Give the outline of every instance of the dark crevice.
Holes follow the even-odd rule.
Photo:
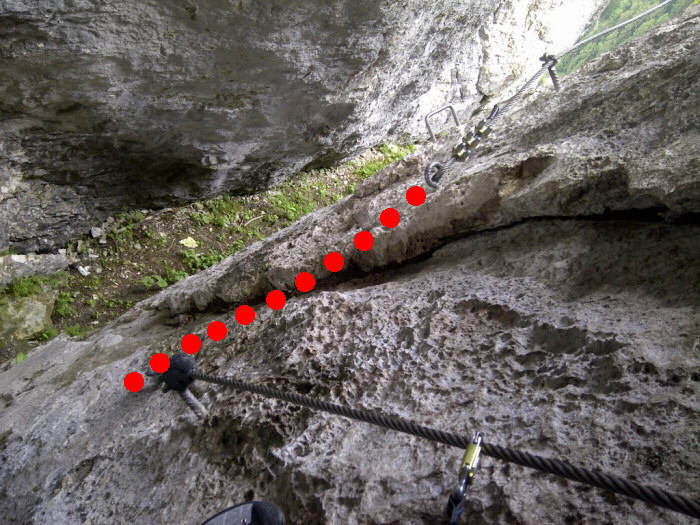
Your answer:
[[[384,281],[383,277],[385,273],[395,271],[427,261],[439,250],[452,243],[478,235],[506,230],[529,222],[572,221],[597,222],[624,222],[649,224],[662,223],[677,225],[700,224],[700,213],[693,213],[671,216],[668,209],[664,205],[646,208],[622,210],[609,210],[601,214],[563,217],[564,216],[541,216],[524,218],[508,224],[485,229],[460,233],[444,237],[437,242],[434,246],[414,256],[401,261],[396,261],[367,270],[360,268],[354,261],[350,261],[340,275],[334,274],[321,282],[317,281],[312,293],[335,290],[340,285],[358,279],[365,280],[369,279],[378,284]],[[232,305],[220,299],[216,299],[207,306],[206,311],[213,313],[220,313],[231,310]],[[249,305],[265,304],[266,294],[257,294],[246,298]],[[285,292],[288,301],[293,298],[305,294],[301,292]]]
[[[502,231],[530,222],[542,222],[557,221],[566,222],[570,221],[607,222],[625,222],[656,223],[689,224],[685,222],[678,222],[676,218],[670,220],[668,216],[668,208],[660,206],[641,209],[619,210],[608,210],[601,214],[597,214],[574,216],[567,216],[545,215],[525,218],[504,225],[451,235],[442,239],[439,246],[434,247],[430,252],[429,256],[439,249],[450,243],[477,235]]]
[[[432,248],[418,255],[400,262],[393,262],[381,267],[374,268],[371,274],[399,269],[406,266],[423,262],[431,258],[435,252],[452,243],[461,240],[477,235],[502,231],[530,222],[569,221],[606,222],[666,223],[681,225],[688,224],[700,224],[700,213],[691,213],[671,219],[667,216],[669,210],[665,207],[651,207],[643,209],[619,210],[612,210],[599,214],[566,217],[560,216],[545,216],[529,217],[504,225],[478,230],[460,233],[444,237]],[[363,277],[369,274],[366,272]]]
[[[680,214],[672,218],[669,218],[669,223],[676,225],[695,225],[700,224],[700,212],[687,212],[689,213]]]

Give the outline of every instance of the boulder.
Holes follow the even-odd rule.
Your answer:
[[[7,342],[14,340],[25,340],[37,335],[53,326],[51,318],[56,297],[54,292],[42,292],[29,297],[21,297],[8,299],[0,305],[0,341]]]
[[[469,163],[457,165],[419,207],[406,203],[406,189],[423,184],[422,171],[432,159],[446,160],[457,137],[447,137],[377,174],[349,197],[240,252],[220,264],[171,286],[81,342],[60,337],[34,350],[24,362],[0,370],[0,479],[12,480],[0,488],[0,513],[12,523],[198,523],[232,504],[252,499],[273,501],[283,508],[290,523],[439,523],[457,479],[462,450],[198,381],[191,388],[210,414],[200,421],[173,392],[162,394],[150,378],[140,392],[127,392],[123,383],[127,372],[145,372],[154,353],[177,354],[185,334],[199,335],[203,347],[194,355],[200,370],[401,417],[466,436],[481,430],[485,441],[550,457],[697,498],[700,484],[700,375],[700,266],[700,170],[697,151],[700,110],[695,97],[700,69],[700,7],[692,7],[680,18],[603,57],[567,78],[562,93],[542,86],[502,118],[490,139]],[[484,457],[464,509],[474,523],[693,523],[687,516]],[[304,270],[316,276],[315,289],[303,294],[294,288],[295,275]],[[275,312],[265,305],[266,294],[275,288],[287,293],[287,305]],[[346,264],[337,274],[325,270],[322,259],[331,251],[342,253]],[[374,247],[361,253],[353,246],[354,235],[363,230],[374,234]],[[402,220],[392,229],[380,225],[379,214],[389,206],[399,211]],[[229,331],[222,341],[209,340],[206,330],[212,321],[222,321]],[[245,303],[256,311],[252,324],[239,325],[234,312]]]
[[[39,275],[47,276],[66,269],[70,264],[70,260],[66,254],[64,249],[55,254],[33,254],[19,255],[15,254],[0,257],[0,286],[5,286],[11,283],[13,279],[28,277]]]
[[[203,199],[227,192],[250,192],[266,188],[309,165],[324,166],[380,142],[424,133],[422,120],[426,113],[450,101],[470,111],[484,98],[500,93],[512,80],[531,69],[544,49],[555,51],[571,44],[606,1],[534,0],[504,3],[497,0],[410,2],[355,0],[314,1],[202,0],[173,4],[152,0],[64,3],[45,0],[6,0],[0,18],[4,52],[0,59],[0,198],[0,250],[47,251],[89,231],[105,217],[128,209],[157,207]],[[565,8],[578,16],[561,17]]]

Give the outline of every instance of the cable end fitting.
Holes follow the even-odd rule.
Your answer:
[[[436,189],[440,188],[440,182],[444,174],[445,169],[443,163],[437,162],[433,162],[426,167],[424,174],[424,178],[426,182],[431,188]],[[432,174],[435,170],[435,175]]]
[[[471,148],[467,142],[462,142],[453,147],[452,155],[456,160],[460,162],[464,162],[468,159],[472,152]]]

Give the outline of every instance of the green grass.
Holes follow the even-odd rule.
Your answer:
[[[54,314],[60,317],[68,317],[76,314],[76,310],[74,309],[72,305],[75,301],[71,293],[67,292],[63,292],[58,295],[54,308]]]
[[[116,219],[116,226],[111,229],[107,234],[107,238],[111,239],[118,248],[123,247],[133,241],[135,226],[139,225],[145,218],[144,214],[139,211],[132,211],[119,214]],[[91,242],[95,242],[96,240],[92,238]]]
[[[148,288],[150,288],[157,284],[160,289],[166,288],[169,284],[167,280],[159,275],[155,275],[151,276],[146,276],[142,278],[142,283]]]
[[[361,181],[416,150],[414,146],[388,144],[374,148],[361,157],[370,161],[351,161],[331,169],[313,169],[299,173],[276,186],[256,195],[236,196],[225,195],[172,210],[153,213],[147,218],[139,211],[123,213],[108,222],[106,245],[87,237],[74,241],[68,249],[78,253],[83,265],[95,265],[88,277],[63,272],[64,279],[37,277],[17,280],[0,290],[0,305],[19,297],[26,297],[51,289],[57,297],[52,318],[54,326],[31,338],[43,342],[57,336],[61,330],[72,337],[84,337],[90,329],[98,328],[125,311],[135,302],[204,269],[218,263],[255,242],[284,228],[305,215],[335,202],[353,193]],[[192,249],[178,244],[179,240],[189,236],[196,238],[199,245]],[[2,348],[0,354],[12,360],[21,348]],[[144,284],[123,289],[123,281],[128,278],[133,285]]]
[[[175,269],[166,264],[165,267],[166,276],[165,277],[168,283],[173,284],[189,276],[190,275],[187,271]]]
[[[57,329],[53,327],[49,327],[38,335],[37,337],[38,341],[42,342],[47,341],[59,335],[59,333]]]
[[[272,214],[281,217],[285,217],[288,221],[293,222],[305,215],[312,212],[316,207],[315,191],[308,187],[296,189],[289,193],[276,193],[268,196],[267,199],[272,208]]]
[[[9,287],[9,293],[16,297],[28,297],[40,293],[42,289],[41,285],[44,279],[40,277],[31,277],[27,278],[23,278],[14,280]]]
[[[574,51],[562,60],[557,66],[557,71],[563,76],[575,70],[600,55],[618,47],[622,44],[645,33],[649,30],[667,21],[693,4],[699,4],[698,0],[675,0],[667,5],[642,19],[602,37]],[[596,24],[588,30],[581,40],[614,26],[647,10],[658,4],[660,0],[610,0]]]
[[[6,304],[9,298],[29,297],[40,293],[46,287],[53,287],[61,285],[67,280],[68,276],[67,272],[62,271],[50,276],[40,276],[26,277],[13,280],[11,284],[0,290],[0,304]]]
[[[228,252],[220,252],[212,250],[206,253],[199,254],[193,249],[186,249],[179,252],[183,259],[183,261],[191,273],[195,273],[198,271],[203,270],[220,262],[237,251],[236,247]]]
[[[86,336],[88,331],[87,329],[77,324],[69,326],[65,328],[65,332],[68,336],[82,338]]]
[[[416,150],[416,146],[411,144],[402,146],[394,144],[386,144],[379,147],[379,151],[383,154],[383,158],[369,161],[365,163],[356,165],[354,173],[364,179],[371,177],[389,165],[396,162],[405,156],[412,153]]]

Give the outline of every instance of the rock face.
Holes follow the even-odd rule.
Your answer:
[[[174,285],[82,342],[59,338],[32,352],[24,362],[0,372],[0,480],[0,513],[12,523],[198,523],[227,506],[250,498],[272,500],[284,509],[291,523],[439,523],[456,478],[462,451],[381,429],[197,382],[194,390],[211,414],[200,423],[175,395],[155,392],[149,383],[140,393],[128,393],[122,384],[126,372],[142,371],[155,352],[175,353],[184,334],[197,333],[204,343],[196,356],[200,369],[337,402],[387,412],[438,428],[464,434],[481,431],[486,441],[568,461],[697,498],[700,481],[700,310],[700,181],[697,86],[700,70],[700,8],[692,7],[684,17],[600,59],[568,78],[562,93],[542,88],[505,116],[480,154],[448,175],[443,187],[417,208],[405,203],[406,188],[422,183],[421,170],[430,160],[447,158],[455,137],[421,150],[367,181],[352,197],[313,214],[218,265]],[[473,523],[692,523],[688,517],[486,458],[468,495],[466,514]],[[345,269],[334,275],[323,269],[323,256],[333,249],[345,256]],[[316,275],[316,288],[305,295],[294,290],[294,277],[302,270]],[[282,311],[272,311],[264,304],[266,293],[278,287],[289,299]],[[390,205],[401,213],[401,224],[390,230],[379,225],[379,213]],[[353,237],[362,229],[375,235],[375,247],[364,253],[353,248]],[[235,322],[234,310],[243,303],[254,307],[256,320],[246,327]],[[225,322],[229,333],[221,343],[207,339],[207,326],[214,320]]]
[[[55,294],[44,292],[32,297],[23,297],[9,300],[7,304],[0,305],[0,313],[2,320],[0,327],[0,340],[7,344],[14,339],[25,339],[38,334],[52,326],[51,316],[56,298]]]
[[[0,13],[0,79],[0,251],[13,246],[17,251],[48,250],[88,230],[106,216],[127,209],[180,203],[233,191],[252,191],[274,184],[309,164],[326,164],[394,136],[424,134],[422,119],[427,112],[450,101],[473,110],[484,96],[498,95],[514,78],[531,69],[544,49],[553,51],[570,45],[605,1],[529,0],[512,3],[495,0],[415,2],[352,0],[316,1],[203,0],[173,4],[153,0],[65,3],[49,1],[6,0]],[[563,8],[578,15],[561,19]]]
[[[6,255],[0,258],[0,286],[5,286],[11,283],[12,280],[35,275],[49,275],[64,270],[70,265],[70,260],[62,249],[63,253],[53,254]]]

